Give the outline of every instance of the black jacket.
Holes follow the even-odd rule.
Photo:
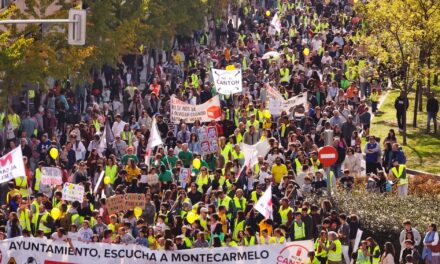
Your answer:
[[[409,101],[407,97],[401,98],[400,96],[398,97],[397,97],[395,101],[394,106],[397,111],[398,112],[402,112],[408,109],[409,105]]]
[[[434,98],[429,98],[427,102],[427,108],[426,106],[427,112],[436,113],[439,111],[439,107],[438,100]]]

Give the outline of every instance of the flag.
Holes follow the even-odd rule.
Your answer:
[[[271,22],[271,24],[275,29],[278,33],[281,32],[281,22],[278,16],[278,13],[276,13],[273,18]]]
[[[244,165],[238,173],[237,176],[237,188],[239,188],[245,190],[247,189],[247,184],[248,184],[246,172],[248,167],[247,165]]]
[[[257,163],[258,163],[258,156],[260,156],[265,157],[270,150],[270,145],[267,139],[264,140],[257,143],[258,144],[251,145],[243,143],[240,143],[240,148],[242,151],[245,157],[245,164],[248,164],[248,168],[250,168]]]
[[[106,141],[107,144],[109,144],[113,143],[115,139],[114,138],[113,132],[110,126],[110,121],[109,123],[108,119],[105,125],[104,133],[103,137]]]
[[[265,218],[266,219],[273,219],[273,213],[272,194],[272,188],[273,187],[269,186],[266,191],[260,198],[254,206],[255,209],[262,214]]]
[[[23,158],[21,146],[19,146],[6,154],[2,157],[0,157],[0,184],[11,180],[18,177],[25,176],[26,174]]]
[[[163,145],[163,142],[157,127],[156,118],[153,118],[152,126],[151,127],[150,136],[148,140],[146,152],[145,157],[145,164],[149,166],[150,164],[150,160],[152,149],[157,146],[162,145]]]

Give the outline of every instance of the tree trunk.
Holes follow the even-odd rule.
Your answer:
[[[429,94],[431,89],[431,71],[430,73],[431,67],[431,55],[429,55],[428,58],[428,63],[427,61],[428,69],[428,73],[427,88],[427,94]]]
[[[403,113],[403,118],[402,116],[403,122],[403,141],[402,143],[405,147],[407,144],[407,132],[406,119],[407,113],[406,109]]]
[[[417,126],[417,119],[418,111],[419,99],[421,96],[421,79],[417,80],[416,92],[415,93],[414,108],[413,125],[414,128],[418,127]]]

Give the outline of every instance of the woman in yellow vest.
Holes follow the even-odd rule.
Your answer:
[[[315,257],[323,263],[326,263],[327,261],[327,251],[322,248],[324,247],[321,247],[320,242],[321,242],[328,247],[329,243],[327,239],[327,233],[325,230],[321,230],[320,237],[317,238],[314,244]]]
[[[366,240],[368,245],[368,256],[371,257],[371,264],[379,264],[381,256],[381,253],[380,248],[378,244],[372,237],[368,237]]]
[[[133,146],[133,133],[130,129],[129,124],[125,124],[123,131],[121,133],[121,139],[125,141],[126,142],[128,146]]]
[[[211,183],[211,181],[207,172],[207,169],[204,165],[202,168],[201,166],[200,172],[197,177],[196,182],[198,191],[202,192],[200,193],[205,193],[206,191],[209,187]]]
[[[286,243],[285,234],[283,230],[279,228],[276,228],[274,231],[274,235],[275,243],[278,244],[282,244]]]
[[[238,213],[237,211],[237,216],[234,222],[234,230],[232,235],[232,239],[236,241],[238,241],[238,233],[245,230],[245,216],[244,211],[239,211]]]
[[[245,230],[244,245],[246,246],[250,246],[257,245],[258,243],[258,242],[255,235],[255,231],[250,227],[246,227]]]

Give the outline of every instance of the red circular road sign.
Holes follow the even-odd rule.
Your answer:
[[[338,153],[336,149],[332,146],[326,146],[321,148],[320,148],[318,152],[318,158],[321,164],[322,164],[325,166],[330,166],[337,162],[338,157]]]

